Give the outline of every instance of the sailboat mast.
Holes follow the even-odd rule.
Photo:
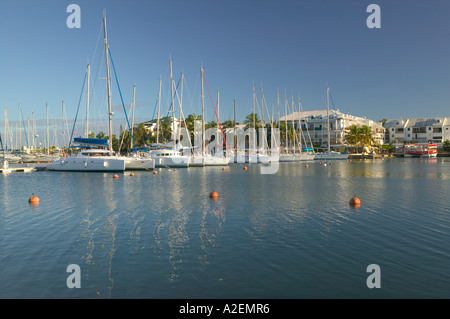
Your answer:
[[[33,148],[36,152],[36,128],[35,121],[34,112],[32,112],[32,130],[33,144]]]
[[[295,148],[296,138],[295,122],[294,117],[294,101],[293,94],[291,94],[291,98],[292,112],[292,121],[293,139],[293,152],[294,156],[296,152]]]
[[[286,91],[285,94],[285,104],[284,102],[285,106],[285,144],[286,152],[287,154],[288,146],[288,133],[287,116],[287,112],[286,95]]]
[[[46,120],[47,136],[47,155],[49,155],[49,132],[48,115],[48,101],[46,104]]]
[[[132,120],[131,129],[133,130],[134,124],[134,117],[135,101],[135,95],[136,87],[134,84],[133,88],[133,92],[132,109]],[[132,147],[133,149],[133,139],[131,139],[130,144],[130,151]],[[133,132],[131,131],[131,135],[129,136],[132,136],[132,133]]]
[[[65,122],[65,118],[64,113],[65,115],[64,99],[62,102],[62,132],[63,138],[62,140],[63,144],[63,148],[64,148],[66,140],[65,139],[65,128],[64,126]]]
[[[330,152],[330,135],[329,118],[329,88],[330,87],[326,86],[326,95],[327,113],[327,136],[328,148],[328,152]]]
[[[201,72],[201,96],[202,114],[202,156],[206,155],[205,154],[206,147],[205,144],[205,126],[204,115],[205,117],[204,110],[204,97],[203,92],[204,88],[203,81],[203,69],[202,66],[200,70]]]
[[[253,147],[256,148],[256,116],[255,111],[256,113],[255,106],[255,97],[256,99],[255,92],[255,88],[253,83],[252,88],[252,93],[253,111],[253,127],[255,131],[253,135],[253,141],[254,139]]]
[[[90,104],[89,97],[90,99],[89,94],[90,76],[90,64],[88,64],[87,69],[87,94],[86,113],[86,126],[85,137],[88,138],[89,132],[89,102]]]
[[[219,90],[217,90],[217,116],[218,122],[216,126],[216,133],[215,140],[218,141],[219,129],[220,114],[219,99]],[[219,146],[217,143],[217,147],[219,148]]]
[[[179,109],[179,124],[177,137],[179,142],[181,141],[181,133],[182,115],[182,108],[183,92],[183,88],[184,74],[182,71],[181,76],[181,85],[180,92]]]
[[[19,149],[22,149],[21,138],[21,105],[19,102]]]
[[[233,146],[233,152],[236,150],[236,134],[237,136],[236,129],[236,101],[234,98],[233,102],[234,106],[234,119],[233,123],[234,129]],[[231,153],[233,154],[235,153]]]
[[[7,126],[8,122],[7,117],[7,110],[6,107],[4,112],[5,126],[5,134],[4,132],[5,144],[4,149],[6,149],[8,143]]]
[[[159,85],[158,102],[157,119],[157,132],[156,143],[159,144],[159,139],[160,121],[160,109],[161,91],[161,83],[162,81],[160,76]]]
[[[108,142],[109,146],[109,150],[111,154],[112,152],[112,112],[111,89],[109,63],[108,45],[107,38],[106,17],[105,15],[103,19],[104,33],[104,44],[105,48],[106,64],[106,79],[107,83],[108,105],[108,120],[109,138]]]
[[[170,86],[172,110],[172,133],[173,145],[173,149],[176,150],[176,144],[175,125],[175,117],[174,102],[173,83],[172,64],[172,60],[169,61],[170,67]]]

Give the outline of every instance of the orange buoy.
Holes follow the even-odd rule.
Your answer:
[[[29,199],[29,203],[33,205],[37,205],[39,202],[40,201],[38,197],[33,194]]]
[[[247,170],[247,167],[246,166],[242,169]]]
[[[114,179],[118,179],[119,177],[116,173],[113,177]]]
[[[224,168],[223,166],[222,170],[226,170],[225,166]]]
[[[210,195],[210,198],[217,199],[219,196],[220,195],[216,192],[212,192]]]
[[[178,170],[175,169],[172,171],[176,172]]]
[[[26,164],[27,167],[29,167],[29,164]]]
[[[310,166],[307,164],[304,166],[307,168]]]
[[[158,174],[158,171],[154,171],[153,174]]]
[[[352,206],[360,206],[361,204],[361,202],[359,198],[355,197],[353,197],[352,199],[351,197],[349,204]]]
[[[134,176],[136,174],[132,173],[131,172],[130,176]]]

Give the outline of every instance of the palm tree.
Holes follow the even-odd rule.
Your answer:
[[[250,113],[252,114],[247,115],[244,121],[244,124],[246,124],[246,129],[250,127],[255,128],[257,129],[261,127],[261,125],[260,121],[258,117],[258,114]]]
[[[360,125],[351,125],[348,129],[348,131],[345,136],[345,139],[349,145],[356,147],[362,147],[364,151],[365,146],[366,147],[370,147],[375,141],[372,135],[372,132],[370,127],[366,125],[358,126]]]

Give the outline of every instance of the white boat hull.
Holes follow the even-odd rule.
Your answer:
[[[229,163],[261,163],[266,164],[270,162],[276,162],[278,161],[278,157],[265,154],[251,155],[237,155],[227,154],[227,158],[229,159]]]
[[[317,160],[347,160],[349,155],[336,152],[324,152],[322,153],[316,153],[314,159]]]
[[[222,156],[205,156],[204,161],[204,165],[207,166],[224,166],[229,164],[230,160],[230,158]]]
[[[155,160],[149,157],[128,157],[130,158],[125,158],[125,170],[151,170],[155,168]]]
[[[280,154],[279,157],[279,162],[292,162],[307,161],[311,161],[315,159],[315,154],[312,154],[303,153],[299,154]]]
[[[154,162],[155,167],[172,168],[187,168],[189,165],[190,160],[189,157],[185,156],[163,156],[159,157],[154,157]]]
[[[46,166],[47,170],[54,171],[83,171],[87,172],[98,171],[125,171],[125,160],[117,158],[88,158],[73,156],[75,157],[62,158],[52,162]]]
[[[0,159],[2,160],[6,160],[10,163],[18,163],[21,159],[21,157],[15,156],[10,154],[6,154],[4,158],[4,155],[2,154],[0,154]]]

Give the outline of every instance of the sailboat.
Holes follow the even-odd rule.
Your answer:
[[[169,61],[170,71],[170,77],[172,116],[172,147],[161,148],[150,151],[148,156],[154,160],[156,167],[163,167],[167,168],[171,167],[176,168],[187,168],[190,163],[190,157],[182,154],[177,148],[177,143],[175,133],[175,125],[174,92],[173,88],[174,88],[172,68],[172,60]],[[159,138],[159,107],[158,108],[158,113],[157,138]],[[160,83],[160,92],[161,92],[161,82]],[[159,144],[159,140],[157,140],[157,144]],[[159,99],[161,95],[159,92]],[[158,105],[159,106],[159,100]]]
[[[204,104],[203,83],[204,77],[203,66],[201,69],[201,89],[202,111],[202,154],[203,162],[204,166],[225,166],[229,164],[230,158],[226,156],[222,151],[214,152],[213,153],[207,152],[206,138],[205,134],[204,109]],[[220,138],[218,138],[218,129],[216,132],[216,140],[220,141]],[[222,145],[216,145],[220,150],[222,147]],[[218,124],[220,127],[220,123],[218,119]]]
[[[289,151],[288,142],[288,136],[287,129],[288,131],[287,116],[288,111],[287,108],[287,100],[285,95],[285,114],[286,112],[285,120],[285,124],[286,132],[285,137],[286,151],[283,153],[280,152],[279,159],[280,162],[294,162],[314,160],[315,156],[314,154],[306,153],[301,152],[300,145],[298,153],[295,146],[297,134],[295,129],[294,120],[294,103],[292,100],[292,126],[293,134],[292,149],[293,150]]]
[[[348,159],[348,154],[332,151],[331,152],[330,145],[330,134],[329,113],[329,88],[327,85],[326,89],[327,113],[327,142],[328,146],[327,151],[320,153],[315,153],[315,155],[314,159],[317,160],[344,160]]]
[[[35,156],[34,161],[39,162],[49,162],[54,161],[60,158],[60,157],[61,156],[57,155],[50,154],[49,150],[50,146],[49,139],[49,133],[48,114],[48,103],[46,103],[46,124],[47,122],[46,129],[47,127],[46,134],[46,153],[37,153]]]
[[[125,160],[125,170],[150,170],[154,169],[155,165],[155,160],[147,154],[147,155],[142,156],[135,151],[122,158]],[[132,114],[132,123],[130,132],[133,137],[132,130],[134,124],[134,118],[135,96],[136,87],[134,84],[133,91]],[[133,148],[134,140],[132,137],[131,142],[131,146]]]
[[[21,159],[21,157],[17,156],[6,151],[8,148],[8,136],[10,136],[8,129],[7,110],[6,107],[4,112],[5,116],[5,142],[6,146],[4,147],[2,142],[2,148],[3,152],[1,153],[0,154],[0,159],[3,161],[7,161],[10,163],[18,163]],[[1,138],[0,136],[0,140],[1,142]]]
[[[108,119],[109,139],[89,138],[74,138],[74,143],[77,143],[82,150],[75,155],[70,157],[63,157],[47,165],[47,170],[54,171],[125,171],[125,160],[116,156],[115,155],[112,149],[112,121],[111,88],[111,81],[109,67],[108,48],[106,22],[106,15],[103,19],[104,36],[106,63],[106,73],[108,104]]]

